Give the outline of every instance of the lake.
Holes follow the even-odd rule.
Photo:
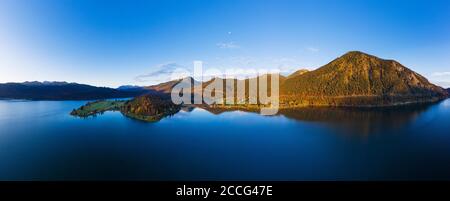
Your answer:
[[[277,116],[267,116],[241,111],[211,112],[198,108],[183,111],[154,123],[147,123],[126,118],[119,112],[107,112],[101,115],[84,119],[70,116],[70,111],[83,105],[87,101],[21,101],[1,100],[0,105],[0,180],[296,180],[450,180],[450,99],[435,104],[390,108],[364,109],[338,108],[310,108],[283,111]]]

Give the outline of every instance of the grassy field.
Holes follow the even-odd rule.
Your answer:
[[[71,113],[71,115],[75,116],[84,117],[92,116],[107,111],[119,111],[121,107],[125,104],[126,101],[106,100],[100,100],[98,101],[90,102],[83,106],[77,109],[74,109]]]

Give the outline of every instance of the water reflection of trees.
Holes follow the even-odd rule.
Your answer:
[[[306,108],[291,110],[286,110],[280,111],[280,114],[288,118],[302,121],[317,122],[322,122],[332,126],[351,130],[359,134],[368,134],[388,129],[392,129],[399,128],[405,124],[417,118],[420,114],[428,109],[432,105],[428,104],[422,105],[415,105],[394,107],[378,108]]]
[[[417,118],[422,113],[427,110],[436,103],[434,104],[422,104],[388,107],[365,108],[335,107],[309,107],[293,109],[281,109],[278,114],[297,121],[323,123],[337,129],[345,129],[346,133],[352,134],[365,135],[390,129],[395,129],[400,128],[409,122]],[[234,109],[212,108],[202,107],[206,110],[214,114],[220,114],[224,112],[237,111]],[[246,111],[249,112],[258,112],[256,111]]]

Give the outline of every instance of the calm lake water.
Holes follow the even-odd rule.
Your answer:
[[[83,105],[85,101],[0,101],[0,180],[382,180],[435,179],[450,180],[450,99],[437,104],[384,109],[342,109],[320,108],[285,111],[276,116],[267,116],[239,111],[212,113],[202,109],[185,110],[155,123],[146,123],[126,118],[118,112],[107,112],[100,116],[83,119],[70,116],[70,111]]]

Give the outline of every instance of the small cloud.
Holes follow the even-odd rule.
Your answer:
[[[436,72],[431,75],[437,77],[450,76],[450,72]]]
[[[231,35],[233,33],[230,31],[229,30],[228,35]]]
[[[320,51],[318,48],[312,47],[307,47],[306,50],[312,53],[316,53]]]
[[[241,47],[233,42],[225,42],[227,43],[222,42],[220,43],[215,44],[220,48],[223,49],[236,49]]]
[[[162,64],[154,68],[158,70],[156,70],[147,74],[139,75],[135,77],[135,81],[140,82],[154,82],[156,83],[170,80],[172,78],[175,76],[174,74],[185,72],[186,72],[186,68],[176,63],[165,63],[167,64]],[[178,77],[183,77],[184,75],[179,74],[181,75]]]

